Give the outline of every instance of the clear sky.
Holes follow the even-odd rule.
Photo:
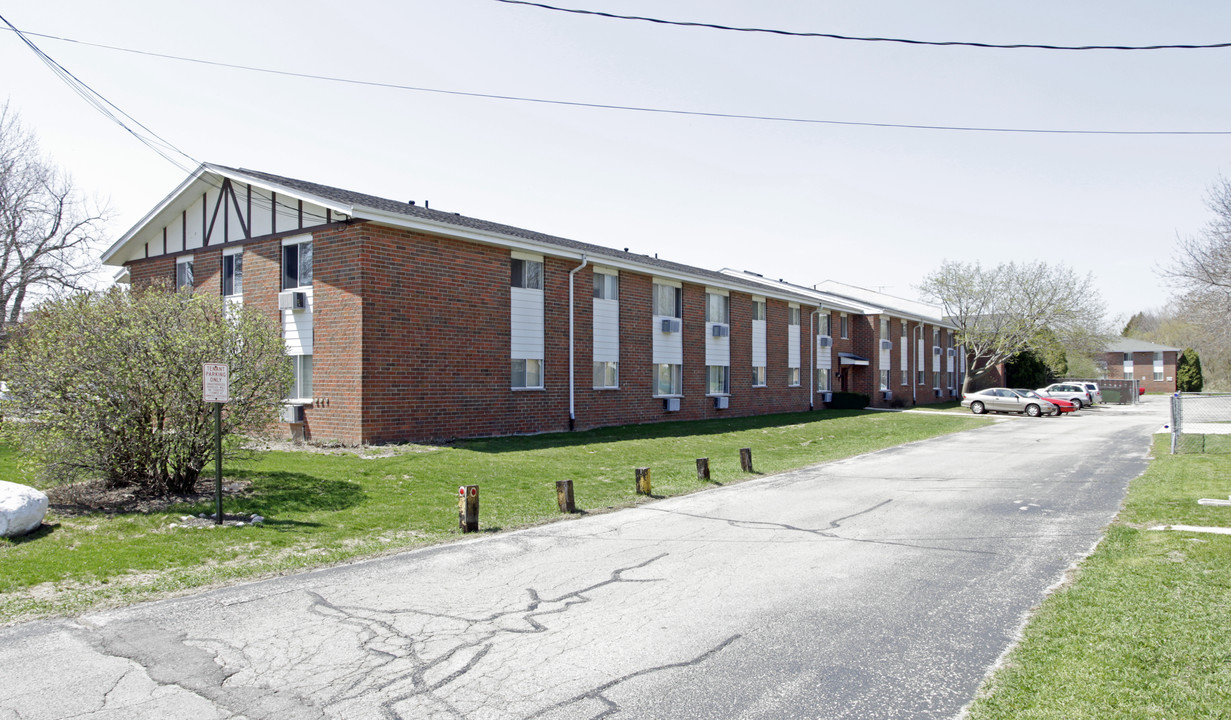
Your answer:
[[[536,230],[715,269],[730,266],[806,285],[829,278],[912,297],[920,276],[946,261],[1054,261],[1093,275],[1113,317],[1162,306],[1169,294],[1156,269],[1168,263],[1177,235],[1197,233],[1207,220],[1205,190],[1231,163],[1231,136],[1110,136],[938,131],[727,119],[527,103],[334,83],[183,62],[82,45],[86,42],[233,64],[445,90],[616,105],[876,123],[1082,130],[1231,130],[1231,49],[1077,52],[933,47],[749,34],[574,15],[484,0],[209,2],[43,0],[2,5],[1,14],[20,29],[79,41],[32,38],[43,50],[116,105],[195,159],[282,174]],[[1231,3],[1138,1],[930,2],[551,0],[549,4],[686,21],[853,35],[1003,43],[1131,45],[1231,42]],[[125,232],[187,175],[81,101],[10,32],[0,32],[0,92],[82,190],[108,197],[116,214],[111,236]]]

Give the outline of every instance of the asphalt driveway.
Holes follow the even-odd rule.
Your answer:
[[[34,622],[0,631],[0,720],[55,718],[717,718],[949,718],[969,702],[982,677],[1011,643],[1029,611],[1097,541],[1118,508],[1128,482],[1144,470],[1151,433],[1162,423],[1163,402],[1134,408],[1101,408],[1062,418],[1016,418],[972,431],[630,509],[350,565],[66,620]]]

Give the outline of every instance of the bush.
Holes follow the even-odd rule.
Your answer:
[[[870,396],[866,394],[846,392],[834,392],[832,395],[832,400],[825,405],[829,409],[863,409],[869,406],[870,402]]]
[[[213,406],[202,401],[202,363],[217,362],[229,364],[230,398],[223,411],[223,434],[260,432],[272,425],[292,380],[279,328],[269,318],[248,307],[227,304],[218,296],[171,291],[162,285],[137,292],[115,287],[103,292],[76,295],[42,305],[12,333],[0,360],[0,376],[7,380],[10,397],[4,401],[4,414],[21,420],[4,424],[4,431],[39,466],[44,482],[63,483],[86,478],[103,478],[110,487],[135,486],[154,494],[191,492],[200,471],[213,456]]]
[[[1203,376],[1200,358],[1195,350],[1191,348],[1186,348],[1177,361],[1177,390],[1181,392],[1201,392],[1203,388]]]

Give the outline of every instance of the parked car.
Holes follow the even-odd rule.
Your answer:
[[[960,406],[970,408],[973,414],[982,414],[986,412],[1009,412],[1022,413],[1034,417],[1045,415],[1058,415],[1060,411],[1058,407],[1047,399],[1026,396],[1008,388],[989,388],[977,392],[964,394]]]
[[[1091,398],[1092,404],[1103,404],[1104,402],[1101,390],[1097,383],[1089,381],[1082,381],[1076,384],[1078,384],[1084,387],[1087,391]]]
[[[1034,390],[1015,388],[1014,391],[1025,396],[1044,400],[1049,403],[1058,407],[1059,414],[1076,412],[1077,407],[1074,403],[1058,398],[1043,398]]]
[[[1053,397],[1070,401],[1076,405],[1078,409],[1091,405],[1092,401],[1090,394],[1084,387],[1075,383],[1061,382],[1037,389],[1038,394],[1045,398],[1049,399]]]

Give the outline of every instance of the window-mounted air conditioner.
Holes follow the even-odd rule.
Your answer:
[[[664,410],[667,412],[678,412],[680,409],[680,398],[664,398]]]
[[[720,324],[714,324],[712,327],[712,337],[728,337],[730,333],[730,329],[728,325]]]
[[[818,347],[824,348],[831,347],[833,343],[832,337],[827,335],[820,335],[817,340],[818,344]]]
[[[883,351],[887,351],[892,349],[893,345],[892,341],[886,340],[880,340],[880,349]]]
[[[729,397],[724,396],[720,397],[714,397],[714,405],[716,409],[729,409]]]
[[[833,393],[828,391],[822,393],[822,402],[827,403],[832,402],[833,398]]]
[[[939,398],[943,397],[943,393],[941,389],[939,388],[935,388],[935,395],[938,399]]]
[[[943,348],[939,346],[934,346],[933,349],[933,354],[939,357],[942,353]]]
[[[282,411],[282,421],[288,423],[300,423],[304,422],[304,407],[301,405],[284,405]]]
[[[283,291],[278,294],[278,306],[280,310],[302,310],[307,308],[306,293],[301,291]]]
[[[953,348],[949,348],[948,347],[947,352],[948,357],[955,357],[956,353],[955,349]]]
[[[677,333],[681,331],[681,323],[680,319],[670,318],[663,318],[661,321],[661,332],[666,333]]]
[[[885,401],[892,399],[892,391],[888,390],[884,390],[886,391],[882,391],[882,397]]]

